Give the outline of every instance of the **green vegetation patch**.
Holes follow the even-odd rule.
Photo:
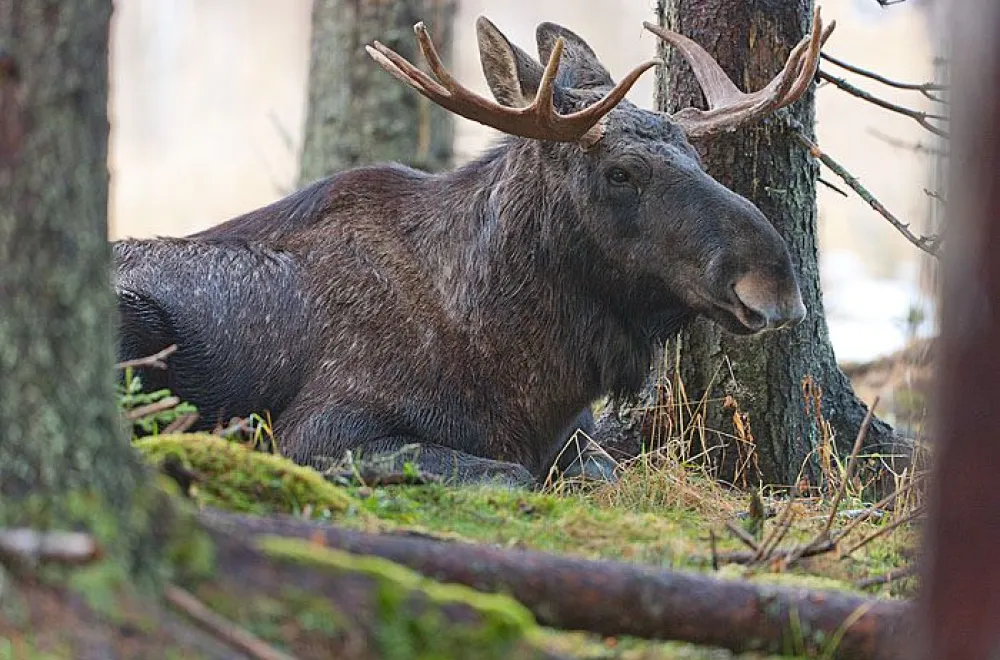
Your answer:
[[[298,540],[279,537],[264,537],[257,541],[259,549],[274,558],[306,564],[339,574],[361,575],[372,580],[376,590],[375,599],[378,619],[374,633],[381,657],[394,660],[429,658],[469,657],[473,649],[477,658],[507,658],[533,655],[524,643],[539,633],[534,618],[526,608],[507,596],[481,593],[464,586],[438,583],[396,563],[377,557],[359,556]],[[478,620],[459,622],[445,611],[456,607],[474,611]]]
[[[342,489],[328,482],[316,471],[275,455],[263,453],[209,434],[179,434],[154,436],[135,441],[134,445],[153,465],[159,465],[170,456],[179,459],[185,468],[194,474],[195,482],[192,495],[198,503],[231,511],[261,515],[284,513],[317,517],[330,517],[345,513],[352,504],[351,497]]]

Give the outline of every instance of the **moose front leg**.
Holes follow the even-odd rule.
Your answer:
[[[551,467],[547,471],[545,477],[593,481],[616,482],[618,478],[616,472],[619,465],[598,443],[591,439],[595,429],[595,424],[591,410],[585,407],[570,426],[561,433],[559,442],[556,446],[556,452],[550,463]]]
[[[392,436],[378,439],[361,444],[351,451],[365,468],[374,469],[376,474],[401,473],[407,464],[417,467],[420,471],[441,477],[445,483],[453,485],[496,485],[519,488],[530,488],[536,484],[536,479],[524,466],[514,463],[483,458],[440,445],[424,442],[408,436]]]

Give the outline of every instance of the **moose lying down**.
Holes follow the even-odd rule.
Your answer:
[[[645,62],[616,85],[586,42],[566,28],[547,22],[537,27],[537,46],[543,65],[509,41],[484,17],[477,24],[481,63],[496,103],[462,88],[445,70],[422,23],[414,29],[433,78],[378,42],[367,50],[384,69],[447,110],[503,131],[508,137],[476,160],[452,172],[434,175],[391,164],[345,170],[268,206],[186,238],[120,241],[114,245],[122,359],[135,358],[178,343],[167,372],[145,372],[146,384],[169,388],[198,407],[205,428],[231,417],[269,410],[281,452],[302,464],[341,459],[346,452],[383,456],[419,442],[419,467],[452,480],[527,484],[544,478],[578,424],[592,423],[587,405],[603,395],[628,396],[642,387],[655,347],[700,313],[734,333],[749,334],[796,324],[806,314],[785,243],[758,209],[705,174],[687,138],[731,129],[797,100],[811,84],[824,35],[817,13],[811,35],[793,50],[784,69],[766,88],[751,94],[740,93],[705,50],[679,34],[645,24],[687,58],[701,84],[710,109],[687,109],[672,115],[639,109],[622,98],[642,73],[658,62]],[[615,462],[593,442],[559,466],[568,475],[611,480]]]

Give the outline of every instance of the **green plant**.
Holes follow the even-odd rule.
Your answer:
[[[144,393],[141,379],[130,366],[124,370],[123,379],[117,384],[117,400],[119,409],[132,426],[134,438],[158,434],[181,419],[198,413],[196,407],[173,396],[167,388]]]

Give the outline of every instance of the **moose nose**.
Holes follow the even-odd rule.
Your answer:
[[[778,329],[795,326],[806,317],[806,311],[797,282],[793,278],[789,282],[752,273],[743,276],[734,283],[732,289],[743,308],[744,324],[756,331],[767,329]]]

